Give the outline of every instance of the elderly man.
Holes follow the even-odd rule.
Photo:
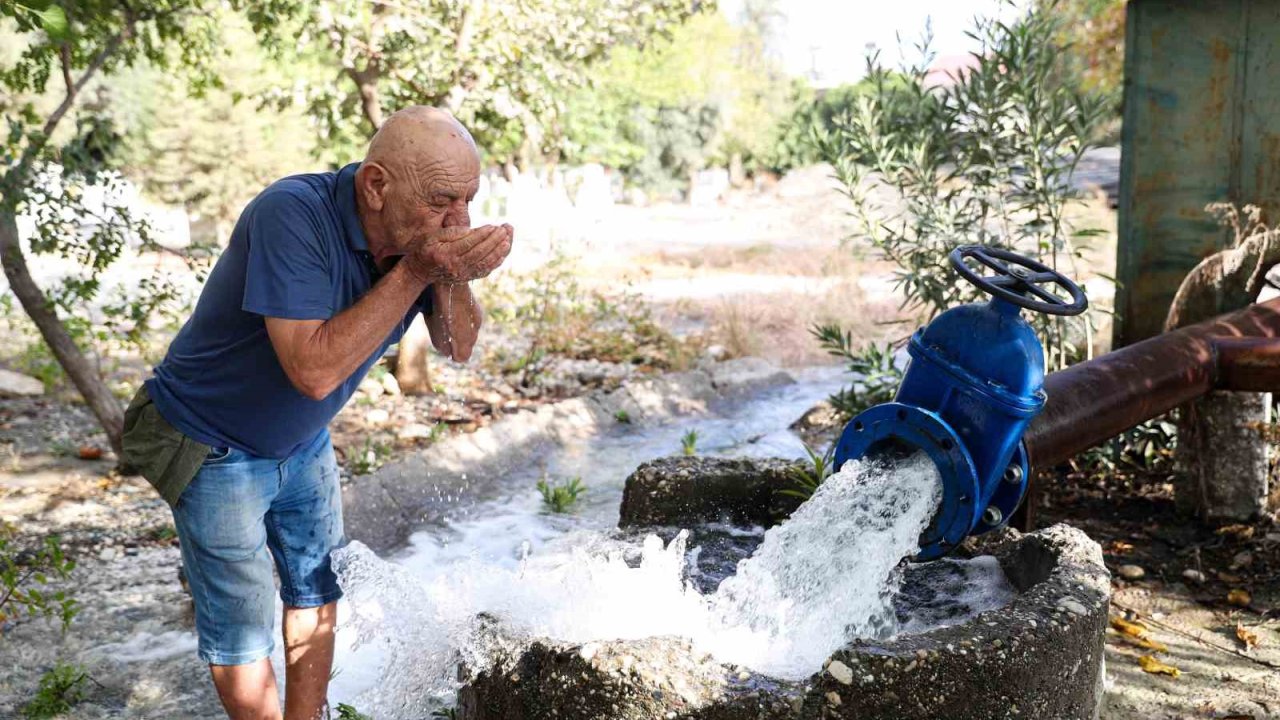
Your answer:
[[[281,718],[276,680],[268,658],[274,647],[273,560],[280,579],[286,671],[285,719],[312,720],[324,712],[332,659],[336,601],[342,594],[330,565],[330,552],[344,542],[338,472],[327,426],[388,346],[398,341],[417,313],[424,314],[433,344],[440,352],[461,362],[470,356],[482,318],[467,283],[497,269],[511,250],[511,226],[470,227],[468,206],[478,189],[479,159],[472,137],[450,114],[427,107],[411,107],[390,116],[371,141],[365,160],[332,173],[291,176],[273,183],[245,208],[189,319],[126,413],[125,462],[137,468],[170,502],[195,605],[200,657],[210,665],[213,681],[230,718]]]

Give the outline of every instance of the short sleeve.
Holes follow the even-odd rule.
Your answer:
[[[269,317],[308,320],[326,320],[335,315],[333,283],[330,262],[316,216],[306,197],[278,187],[260,196],[247,211],[251,213],[248,229],[245,286],[242,308],[246,311]]]

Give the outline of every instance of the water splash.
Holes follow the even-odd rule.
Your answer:
[[[897,630],[892,600],[902,582],[901,559],[916,552],[919,537],[928,524],[940,500],[940,479],[933,463],[921,453],[894,465],[872,462],[847,463],[785,522],[769,530],[756,554],[740,563],[736,574],[723,581],[712,600],[725,627],[751,630],[751,639],[720,650],[734,655],[733,660],[770,674],[796,679],[812,674],[829,654],[855,637],[886,637]]]
[[[341,631],[354,636],[355,662],[378,664],[377,683],[358,700],[378,717],[421,717],[455,690],[458,662],[481,668],[487,664],[488,650],[475,634],[479,613],[497,617],[514,632],[574,642],[680,635],[719,659],[782,678],[800,679],[816,671],[831,652],[856,637],[884,637],[899,631],[893,601],[904,576],[899,562],[913,551],[939,500],[940,484],[935,467],[922,455],[890,465],[850,461],[786,522],[767,531],[758,549],[714,593],[702,594],[686,579],[686,569],[697,554],[688,552],[685,531],[666,544],[656,536],[646,537],[636,562],[634,546],[595,531],[577,531],[543,541],[537,549],[514,557],[446,552],[447,562],[406,558],[403,565],[385,562],[358,542],[334,553],[334,564],[346,593],[350,617]],[[982,571],[968,581],[986,582]]]

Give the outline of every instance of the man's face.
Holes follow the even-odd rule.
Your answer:
[[[403,254],[419,239],[442,228],[470,228],[469,204],[478,192],[479,182],[479,163],[473,152],[460,152],[409,169],[405,182],[392,184],[386,205],[389,234],[398,253]]]

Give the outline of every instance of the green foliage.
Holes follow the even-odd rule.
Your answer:
[[[586,489],[579,477],[575,477],[563,482],[551,485],[545,476],[535,485],[542,497],[544,508],[550,512],[558,514],[568,513],[575,506]]]
[[[89,676],[83,666],[59,663],[42,675],[36,696],[21,709],[22,715],[29,720],[44,720],[65,714],[84,698],[84,687]]]
[[[973,68],[951,87],[931,88],[927,85],[928,37],[919,45],[924,62],[898,73],[882,68],[875,57],[869,60],[868,80],[872,88],[821,142],[822,157],[832,163],[851,205],[858,234],[896,265],[895,280],[909,310],[932,316],[956,304],[977,300],[980,292],[957,278],[944,259],[956,245],[974,243],[1008,247],[1078,277],[1081,233],[1068,226],[1065,211],[1076,198],[1067,181],[1105,115],[1105,100],[1097,94],[1078,91],[1057,39],[1061,23],[1049,13],[1033,12],[1010,24],[979,19],[971,34],[981,45]],[[1029,318],[1045,343],[1048,368],[1057,369],[1092,351],[1092,314],[1068,318],[1032,314]],[[900,199],[884,205],[872,191],[877,182],[887,185]]]
[[[594,74],[595,82],[568,96],[562,120],[564,158],[573,163],[596,162],[619,169],[631,184],[666,195],[687,188],[690,173],[713,164],[725,165],[736,155],[752,170],[772,150],[777,125],[786,117],[790,84],[764,50],[767,21],[757,18],[735,25],[712,7],[703,10],[673,32],[670,39],[656,41],[644,48],[619,48]]]
[[[161,524],[153,527],[145,533],[145,537],[151,540],[159,542],[167,542],[171,541],[177,537],[176,530],[172,524]]]
[[[1073,472],[1092,477],[1120,474],[1169,475],[1175,471],[1175,455],[1177,444],[1177,427],[1170,416],[1161,416],[1138,425],[1107,441],[1081,453],[1069,461]]]
[[[695,10],[694,0],[647,0],[619,3],[608,0],[547,0],[524,3],[478,3],[465,0],[430,0],[412,3],[368,3],[361,0],[326,0],[314,3],[288,3],[306,10],[302,21],[291,27],[297,41],[288,45],[289,54],[301,54],[332,72],[300,78],[305,106],[325,143],[321,150],[336,149],[335,155],[345,158],[370,135],[386,112],[414,103],[448,108],[468,127],[493,162],[546,153],[554,155],[560,143],[559,121],[565,97],[591,81],[589,71],[618,47],[641,44],[668,34]],[[275,95],[282,105],[292,102],[295,92],[282,90]],[[285,45],[276,43],[276,52],[285,55]]]
[[[393,447],[388,443],[374,440],[370,437],[366,437],[362,446],[347,462],[348,468],[353,475],[365,475],[371,473],[381,467],[393,455]]]
[[[454,708],[441,708],[433,711],[432,718],[439,718],[445,720],[456,720],[458,716],[457,710]]]
[[[809,462],[808,466],[799,468],[792,468],[790,473],[795,484],[795,488],[788,488],[781,491],[784,495],[796,497],[806,500],[812,496],[826,479],[832,475],[834,468],[833,458],[835,449],[834,443],[823,453],[819,454],[806,444],[805,448]]]
[[[551,261],[528,273],[506,275],[504,284],[488,284],[483,287],[483,304],[492,323],[490,332],[505,332],[517,336],[522,344],[519,353],[500,349],[485,358],[503,375],[516,376],[516,382],[524,387],[533,387],[543,372],[550,358],[593,359],[655,369],[678,369],[688,361],[689,349],[653,320],[650,308],[639,296],[630,293],[610,294],[582,288],[571,259],[558,254]]]
[[[337,720],[373,720],[371,716],[361,713],[352,706],[345,703],[340,703],[337,707]]]
[[[909,79],[897,73],[888,71],[881,83],[875,78],[868,78],[859,82],[816,91],[798,82],[793,88],[789,105],[792,109],[790,117],[777,125],[777,133],[772,147],[762,160],[767,168],[778,173],[823,160],[822,141],[840,129],[857,110],[863,98],[876,98],[887,110],[878,117],[886,132],[907,109],[900,104],[922,101],[921,97],[909,92]],[[934,101],[930,96],[922,99],[927,102]]]
[[[141,4],[115,0],[75,3],[26,0],[20,3],[0,3],[0,15],[14,19],[20,35],[0,66],[0,110],[7,133],[0,142],[0,244],[9,278],[26,278],[26,259],[19,244],[17,216],[29,217],[35,230],[27,240],[30,253],[68,260],[77,269],[41,291],[28,282],[9,284],[20,292],[25,312],[40,319],[40,334],[62,348],[59,362],[77,370],[75,379],[115,445],[119,442],[119,410],[108,406],[101,377],[103,352],[111,346],[138,342],[152,317],[174,301],[175,293],[159,263],[151,279],[105,297],[101,278],[133,243],[140,251],[160,250],[147,223],[135,214],[120,193],[123,135],[95,82],[144,63],[185,79],[195,93],[218,86],[219,27],[225,3],[208,0],[177,0]],[[254,9],[263,20],[263,35],[278,25],[281,3],[268,3]],[[82,361],[86,351],[98,354],[97,376]],[[203,258],[190,256],[189,261],[197,266]]]
[[[122,162],[127,174],[151,196],[163,202],[184,207],[194,220],[193,238],[223,246],[242,207],[264,187],[278,178],[312,168],[315,138],[298,130],[309,122],[299,108],[263,110],[261,96],[288,78],[282,68],[268,59],[242,17],[220,11],[220,43],[227,49],[219,64],[218,87],[194,89],[182,78],[150,64],[128,69],[109,83],[112,113],[126,129]]]
[[[49,591],[47,587],[51,581],[68,579],[77,564],[65,556],[58,536],[46,537],[38,551],[24,551],[14,544],[15,528],[7,523],[0,523],[0,629],[7,620],[23,617],[45,617],[57,620],[64,633],[78,612],[78,603],[63,590]]]
[[[630,424],[632,420],[629,414],[626,410],[617,410],[614,415],[616,421],[620,423],[626,424]]]
[[[638,159],[621,167],[624,174],[633,184],[652,192],[665,195],[675,195],[688,188],[693,174],[707,166],[710,150],[718,128],[718,111],[712,106],[680,107],[660,106],[656,108],[636,107],[631,110],[629,121],[624,127],[624,136],[632,140],[642,151]]]
[[[693,456],[696,452],[699,435],[695,429],[689,429],[681,438],[682,453],[686,456]]]
[[[813,326],[810,331],[818,340],[822,348],[830,354],[843,360],[856,379],[854,383],[829,397],[829,401],[837,412],[847,419],[873,406],[892,400],[903,377],[903,371],[895,365],[892,344],[870,344],[860,350],[854,350],[851,333],[834,324]]]
[[[1096,91],[1112,99],[1114,110],[1118,113],[1123,77],[1126,2],[1122,0],[1038,0],[1037,4],[1045,12],[1053,13],[1062,19],[1059,31],[1059,42],[1066,51],[1066,61],[1071,67],[1071,72],[1084,88]]]

